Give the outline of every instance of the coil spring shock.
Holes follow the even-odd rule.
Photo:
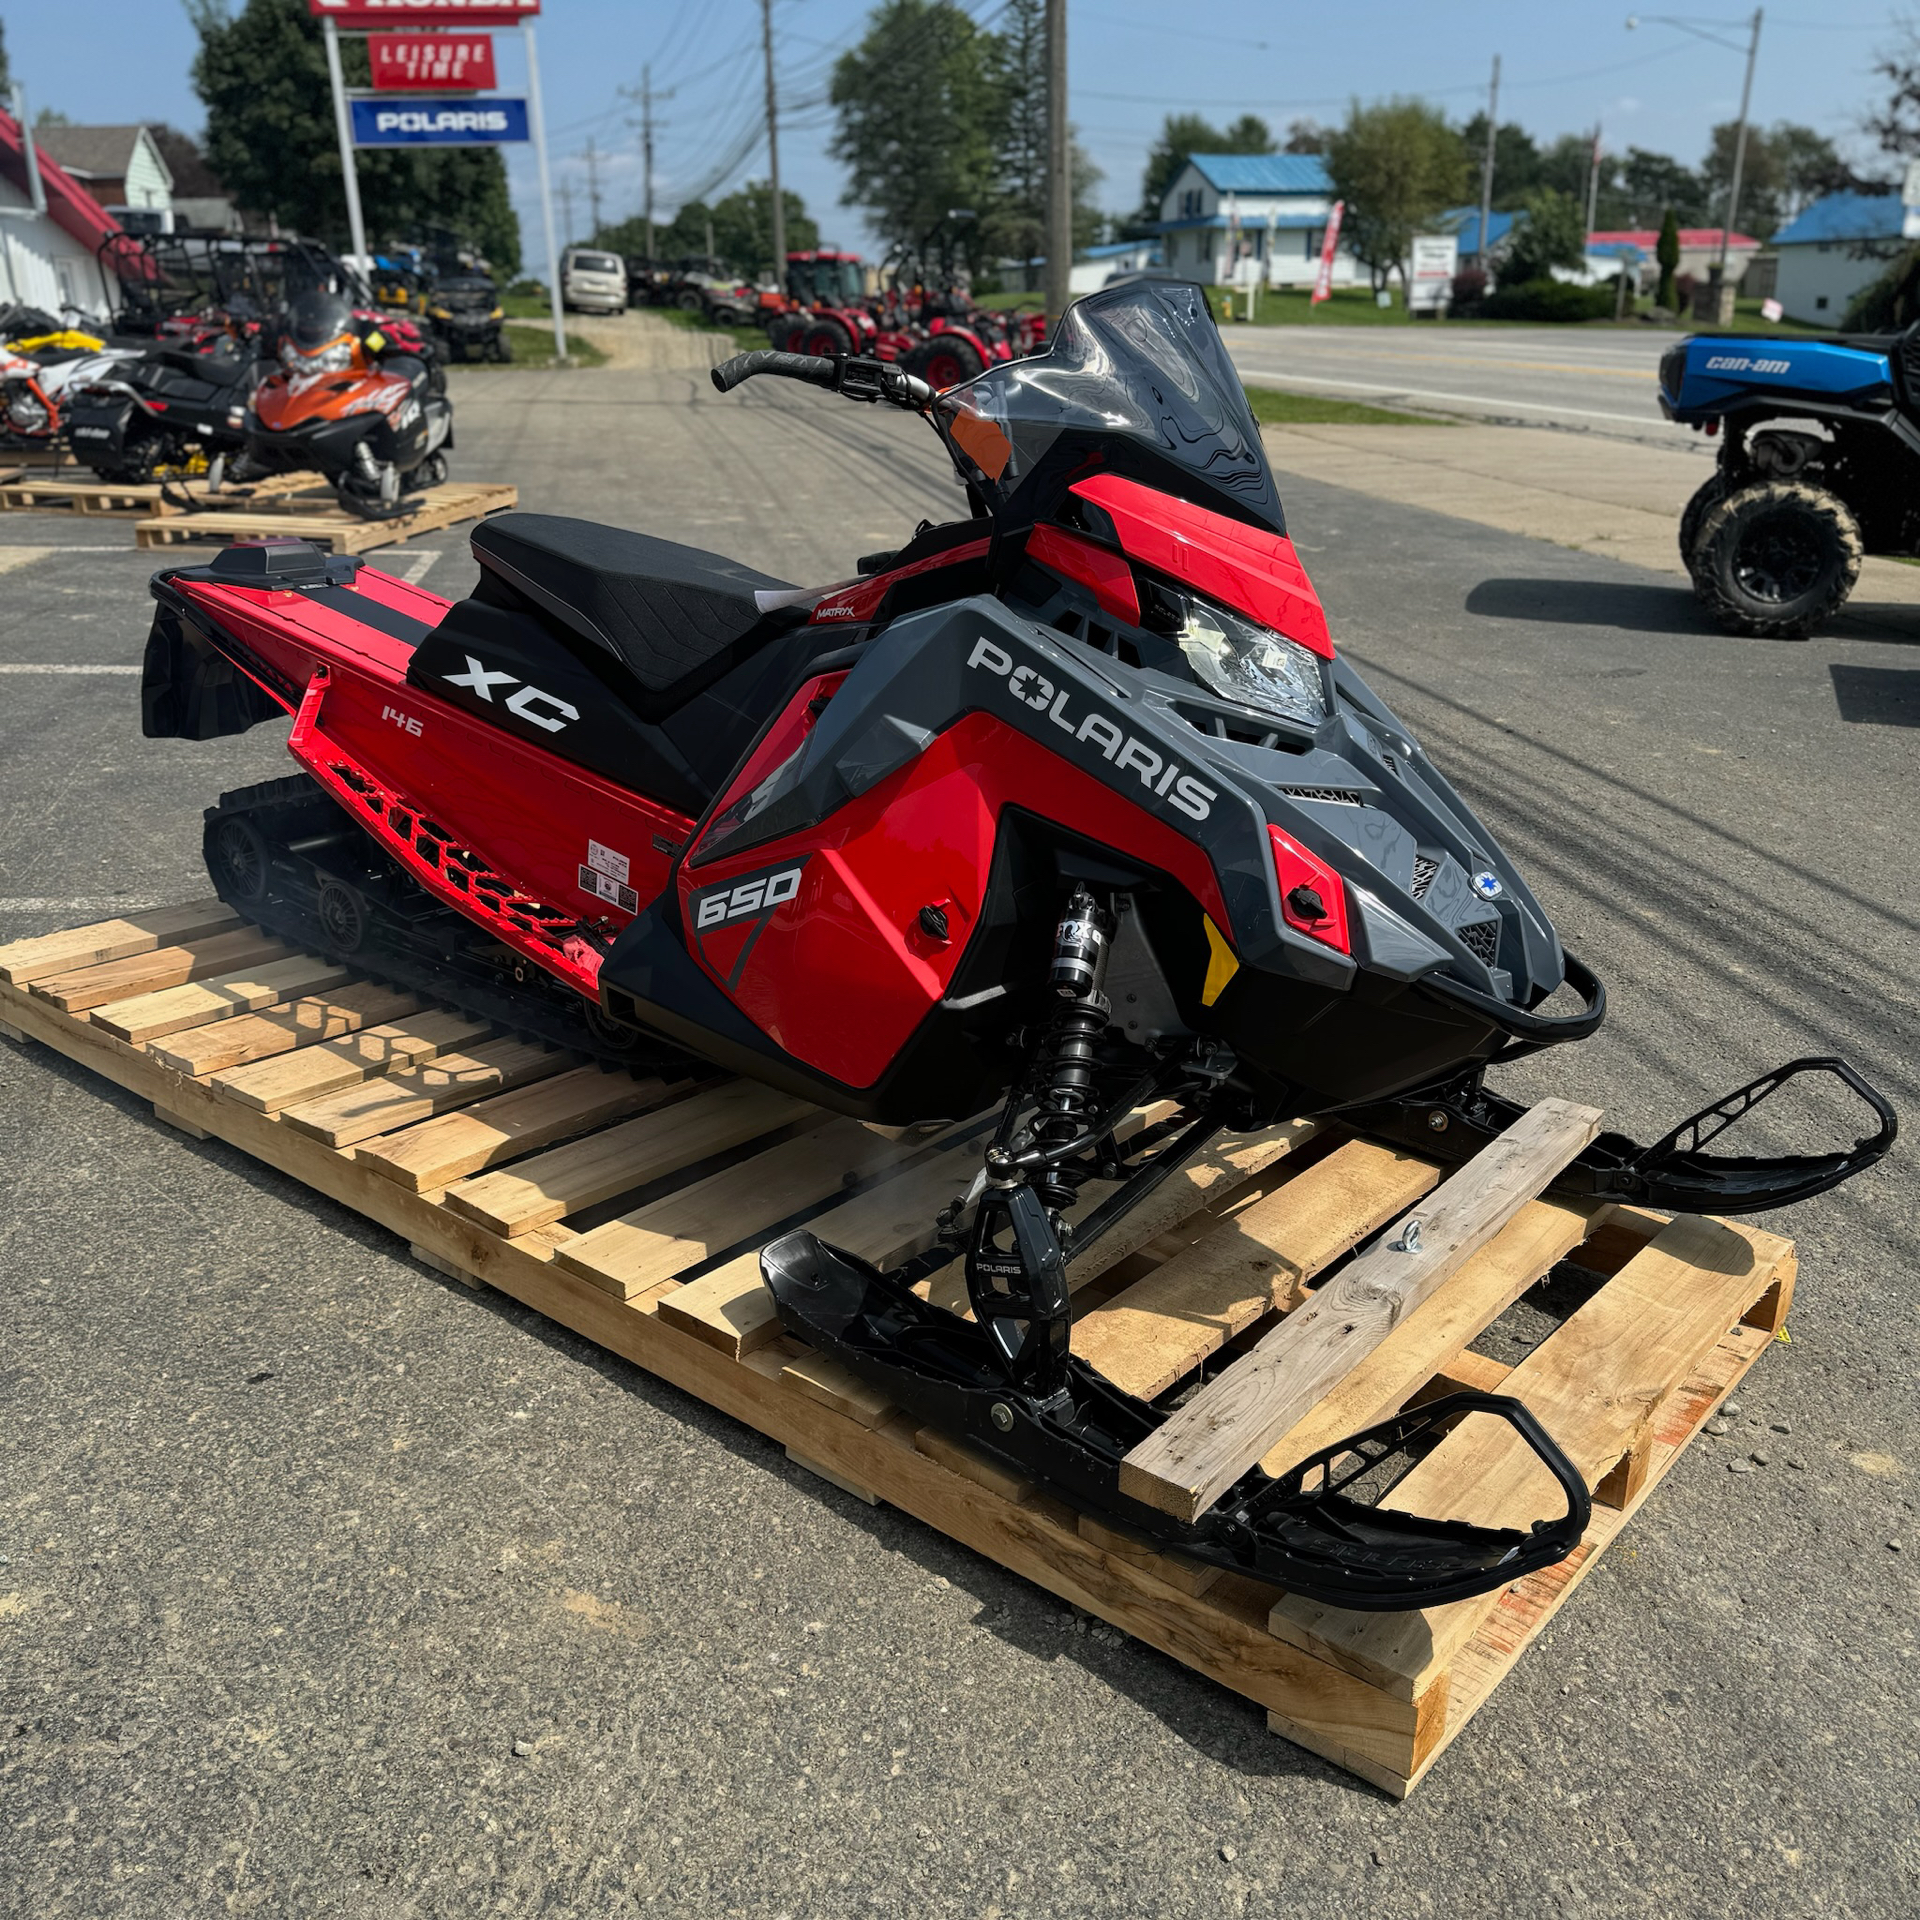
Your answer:
[[[1044,1150],[1078,1138],[1096,1109],[1094,1044],[1109,1022],[1110,1007],[1102,992],[1112,930],[1108,918],[1085,887],[1077,888],[1059,925],[1050,982],[1062,1000],[1038,1049],[1035,1065],[1036,1116],[1031,1129],[1035,1145]],[[1048,1210],[1057,1213],[1074,1204],[1075,1184],[1061,1166],[1041,1171],[1033,1185]]]

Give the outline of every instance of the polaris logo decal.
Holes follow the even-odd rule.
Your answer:
[[[442,676],[448,684],[465,688],[487,703],[494,704],[494,687],[515,687],[519,689],[500,703],[518,718],[549,732],[560,732],[567,724],[580,718],[579,710],[571,704],[530,684],[520,682],[516,675],[487,669],[474,656],[466,656],[467,672]]]
[[[696,930],[702,931],[763,913],[798,896],[802,867],[796,866],[752,877],[690,898]]]
[[[1046,717],[1076,741],[1097,748],[1116,771],[1135,773],[1148,793],[1195,821],[1206,821],[1218,793],[1127,730],[1117,720],[1095,708],[1080,716],[1069,710],[1070,691],[1060,690],[1033,666],[1016,665],[1012,655],[990,638],[978,639],[966,664],[972,669],[983,669],[1004,680],[1013,697]]]

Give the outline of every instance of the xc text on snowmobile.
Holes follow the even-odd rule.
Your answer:
[[[945,395],[880,360],[748,353],[715,370],[721,389],[771,375],[926,414],[951,451],[974,513],[863,560],[857,580],[810,592],[708,553],[581,521],[515,513],[476,528],[477,587],[455,604],[297,542],[258,544],[158,576],[145,688],[148,732],[207,739],[285,711],[301,776],[229,795],[207,815],[207,857],[221,896],[264,926],[605,1058],[646,1062],[670,1048],[879,1124],[910,1125],[985,1115],[981,1172],[921,1263],[885,1274],[799,1230],[763,1250],[763,1273],[787,1328],[877,1385],[891,1401],[1109,1520],[1196,1556],[1350,1608],[1405,1608],[1471,1596],[1563,1557],[1580,1538],[1590,1498],[1580,1476],[1518,1402],[1482,1394],[1432,1403],[1267,1480],[1256,1468],[1191,1524],[1129,1498],[1118,1468],[1166,1411],[1119,1392],[1072,1353],[1066,1267],[1215,1135],[1312,1113],[1433,1156],[1467,1159],[1521,1111],[1482,1085],[1484,1066],[1592,1034],[1603,1017],[1602,985],[1562,944],[1518,872],[1400,721],[1339,655],[1290,541],[1256,426],[1198,288],[1142,281],[1082,299],[1045,355],[998,367]],[[1795,1061],[1646,1147],[1605,1134],[1566,1171],[1560,1192],[1692,1210],[1752,1211],[1822,1192],[1877,1160],[1895,1135],[1888,1105],[1843,1062]],[[1556,1475],[1566,1508],[1528,1530],[1489,1529],[1362,1504],[1352,1466],[1418,1447],[1466,1412],[1509,1421]],[[1835,1073],[1873,1110],[1872,1135],[1834,1152],[1766,1160],[1712,1155],[1706,1143],[1791,1078]],[[973,1319],[927,1304],[913,1283],[962,1262]]]

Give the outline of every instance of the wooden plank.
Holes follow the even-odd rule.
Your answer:
[[[966,1142],[932,1156],[928,1161],[823,1214],[810,1227],[824,1241],[885,1268],[930,1245],[939,1208],[965,1192],[980,1164],[978,1145]],[[737,1358],[779,1337],[781,1324],[761,1277],[758,1248],[741,1254],[662,1299],[657,1312],[685,1333]]]
[[[174,1033],[220,1021],[230,1016],[273,1006],[285,998],[320,991],[348,981],[351,968],[313,955],[298,954],[262,967],[245,968],[182,986],[143,994],[94,1008],[91,1019],[128,1044],[139,1045]]]
[[[211,1085],[224,1097],[261,1113],[276,1114],[286,1106],[349,1087],[392,1069],[427,1062],[442,1052],[474,1043],[492,1031],[491,1024],[451,1010],[437,1009],[350,1033],[347,1037],[301,1048],[290,1056],[257,1060],[211,1074]]]
[[[895,1412],[894,1404],[881,1392],[864,1382],[846,1366],[824,1355],[806,1351],[785,1362],[779,1377],[785,1385],[811,1396],[869,1429],[883,1425]]]
[[[376,1079],[282,1109],[282,1122],[335,1148],[350,1146],[438,1114],[555,1074],[575,1064],[575,1056],[534,1041],[507,1038],[493,1041],[464,1053],[445,1053],[419,1065],[396,1068]]]
[[[86,966],[146,954],[161,946],[190,941],[237,928],[240,918],[219,900],[204,900],[141,912],[85,927],[20,939],[0,947],[0,980],[25,985]]]
[[[1466,1354],[1467,1346],[1540,1278],[1587,1239],[1592,1218],[1607,1207],[1541,1200],[1529,1202],[1477,1253],[1326,1394],[1260,1459],[1262,1470],[1277,1477],[1305,1457],[1397,1411],[1431,1376],[1462,1363],[1471,1374],[1479,1357]]]
[[[446,1204],[462,1217],[509,1238],[667,1176],[712,1155],[730,1150],[814,1112],[808,1102],[743,1079],[707,1089],[666,1109],[623,1122],[589,1138],[533,1156],[511,1169],[484,1175],[448,1189]]]
[[[1120,1467],[1120,1490],[1179,1518],[1193,1521],[1445,1281],[1596,1136],[1602,1116],[1594,1109],[1550,1099],[1539,1103],[1449,1179],[1425,1202],[1131,1451]]]
[[[439,1115],[360,1151],[375,1170],[416,1192],[433,1191],[515,1154],[532,1151],[670,1099],[673,1091],[666,1081],[587,1065],[485,1100],[463,1110]]]
[[[417,533],[441,529],[512,507],[517,501],[517,488],[504,482],[448,484],[422,495],[420,507],[385,520],[366,521],[330,505],[311,505],[300,499],[262,501],[242,511],[209,511],[191,515],[157,515],[139,520],[134,530],[138,549],[174,546],[198,540],[280,536],[307,539],[338,552],[359,552],[399,542]]]
[[[1140,1398],[1154,1398],[1267,1313],[1296,1305],[1310,1279],[1427,1193],[1440,1177],[1436,1168],[1409,1155],[1355,1139],[1221,1223],[1196,1244],[1084,1315],[1075,1325],[1072,1350],[1117,1385]]]
[[[250,925],[36,980],[30,991],[67,1013],[79,1013],[137,994],[192,982],[216,974],[288,958],[290,947]]]
[[[1793,1263],[1792,1243],[1741,1223],[1681,1216],[1506,1376],[1502,1389],[1528,1406],[1591,1485],[1614,1468],[1630,1448],[1656,1442],[1658,1412],[1717,1342]],[[1445,1669],[1498,1601],[1498,1595],[1415,1612],[1369,1616],[1289,1598],[1274,1609],[1274,1631],[1409,1700]],[[1473,1418],[1455,1430],[1393,1489],[1391,1504],[1405,1510],[1492,1526],[1524,1526],[1559,1509],[1562,1497],[1529,1448],[1505,1423]]]
[[[1069,1278],[1071,1286],[1082,1287],[1201,1209],[1229,1204],[1233,1196],[1285,1157],[1300,1150],[1322,1130],[1318,1122],[1295,1119],[1251,1134],[1232,1136],[1195,1156],[1082,1254],[1070,1259]]]
[[[207,1074],[284,1054],[305,1046],[337,1038],[376,1024],[398,1020],[418,1009],[414,995],[366,980],[324,996],[304,997],[270,1012],[240,1016],[170,1036],[149,1048],[161,1063],[189,1075]]]
[[[765,1231],[921,1150],[912,1139],[888,1140],[851,1119],[835,1118],[740,1164],[717,1172],[578,1236],[558,1257],[566,1268],[619,1297],[629,1298]]]

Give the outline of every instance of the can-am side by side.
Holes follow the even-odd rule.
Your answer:
[[[158,576],[145,688],[148,732],[207,739],[288,712],[298,777],[229,795],[207,815],[207,859],[221,895],[263,926],[609,1060],[708,1062],[858,1118],[898,1127],[985,1117],[975,1186],[931,1228],[924,1261],[884,1274],[802,1229],[765,1248],[762,1271],[786,1327],[872,1381],[894,1403],[1111,1521],[1199,1557],[1350,1608],[1413,1608],[1491,1590],[1572,1550],[1589,1513],[1586,1484],[1522,1406],[1496,1396],[1454,1397],[1397,1417],[1271,1481],[1255,1469],[1190,1525],[1126,1495],[1119,1465],[1167,1411],[1119,1392],[1073,1353],[1066,1268],[1215,1136],[1314,1113],[1421,1152],[1465,1161],[1520,1112],[1482,1084],[1485,1065],[1592,1034],[1604,1013],[1601,983],[1561,943],[1522,876],[1401,722],[1339,655],[1291,542],[1256,426],[1198,287],[1153,282],[1102,291],[1070,309],[1048,351],[943,394],[880,360],[749,353],[715,371],[721,390],[772,375],[924,414],[945,440],[973,512],[810,592],[708,553],[581,521],[508,514],[476,528],[477,587],[455,604],[293,541],[248,547]],[[1877,1160],[1895,1134],[1887,1103],[1842,1063],[1795,1061],[1646,1147],[1606,1134],[1566,1170],[1559,1192],[1690,1209],[1745,1212],[1822,1192]],[[1361,1502],[1354,1474],[1470,1415],[1508,1420],[1554,1473],[1565,1507],[1527,1529],[1486,1529]],[[1706,1153],[1707,1141],[1798,1074],[1837,1073],[1873,1111],[1873,1133],[1833,1152],[1761,1160]],[[932,1306],[913,1289],[944,1263],[964,1271],[971,1319]]]

